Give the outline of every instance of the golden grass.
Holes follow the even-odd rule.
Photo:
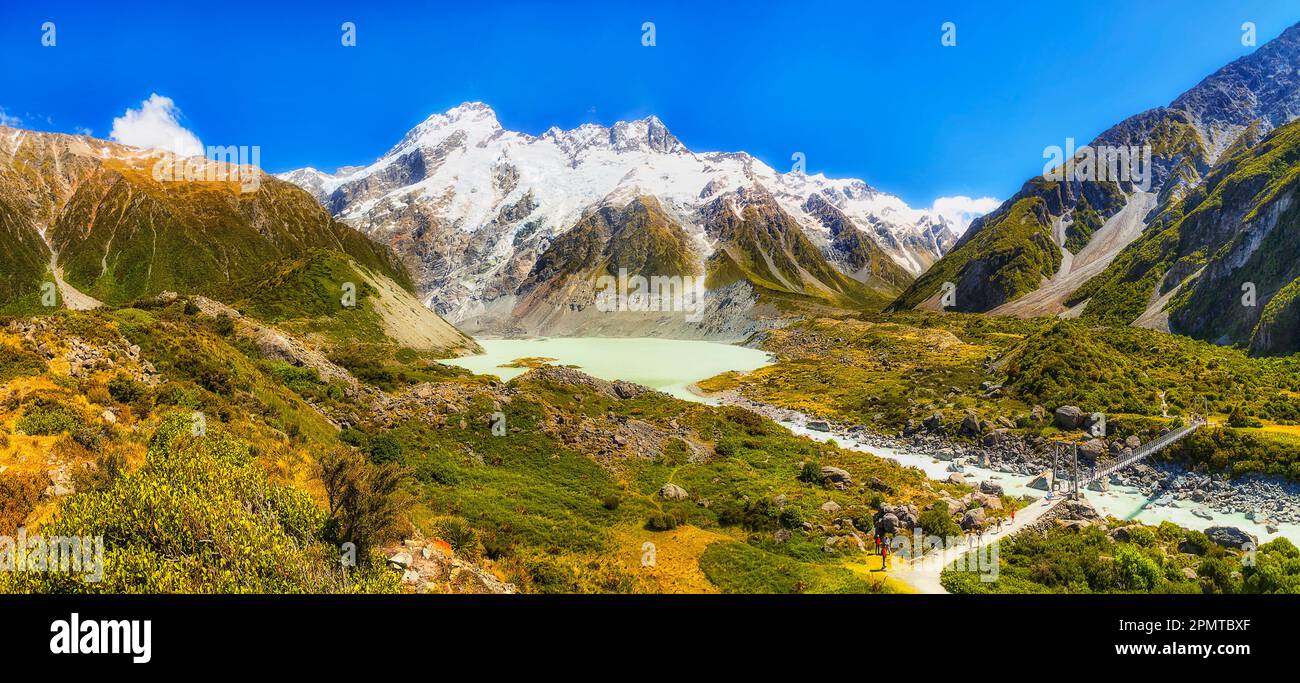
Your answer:
[[[706,594],[720,592],[705,576],[699,565],[699,557],[709,545],[718,541],[739,540],[721,532],[684,525],[670,531],[656,532],[637,527],[624,527],[615,530],[616,563],[636,579],[638,592]],[[643,548],[646,542],[654,544],[654,566],[643,566],[642,557],[648,550]]]

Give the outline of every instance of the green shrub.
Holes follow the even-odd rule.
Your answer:
[[[43,397],[37,397],[30,400],[23,410],[22,416],[15,422],[15,429],[22,433],[33,436],[47,436],[73,432],[84,426],[84,422],[80,415],[71,407],[55,400]]]
[[[107,384],[109,394],[113,400],[120,404],[132,404],[140,399],[147,393],[148,389],[145,385],[124,374],[118,374],[109,380]]]
[[[398,463],[402,462],[403,448],[401,442],[389,434],[379,434],[370,438],[367,448],[371,461],[377,464]]]
[[[680,524],[680,520],[674,515],[670,513],[654,513],[649,516],[645,525],[647,529],[654,531],[665,531],[674,529]]]
[[[942,501],[938,501],[922,511],[918,518],[918,523],[924,533],[928,535],[944,538],[962,535],[962,530],[949,514],[947,504]]]
[[[802,467],[799,477],[800,480],[814,485],[820,486],[824,484],[825,478],[822,472],[821,466],[814,462],[805,462]]]

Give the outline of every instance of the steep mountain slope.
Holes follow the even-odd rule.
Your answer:
[[[202,294],[222,301],[278,299],[296,306],[324,297],[332,303],[331,317],[371,316],[373,325],[351,328],[334,320],[332,328],[352,334],[365,329],[374,337],[425,350],[458,353],[474,348],[473,342],[423,307],[413,295],[411,280],[394,253],[333,218],[307,192],[255,169],[245,169],[256,176],[198,174],[204,179],[173,181],[158,173],[161,154],[85,137],[0,128],[0,261],[5,267],[0,283],[0,312],[25,313],[39,311],[42,282],[57,281],[64,306],[118,305],[168,292]],[[340,277],[326,282],[308,278],[272,281],[284,268],[308,267]],[[356,310],[344,310],[338,291],[348,281],[375,298],[361,301]],[[201,169],[232,169],[221,161],[195,160]],[[308,307],[287,316],[294,319],[321,318]],[[319,291],[302,291],[308,284]]]
[[[334,249],[408,287],[411,281],[389,251],[327,215],[311,197],[292,185],[263,174],[255,191],[242,191],[239,181],[158,181],[153,174],[157,153],[84,137],[4,129],[0,129],[0,199],[5,205],[6,252],[12,243],[27,274],[33,271],[32,261],[48,262],[53,252],[68,284],[106,303],[117,304],[168,290],[220,295],[235,282],[260,272],[267,263],[315,248]],[[46,253],[38,254],[41,241]]]
[[[309,168],[280,175],[315,194],[333,214],[401,253],[428,305],[457,323],[497,328],[510,322],[501,316],[513,310],[527,280],[536,280],[535,267],[557,238],[605,207],[620,209],[638,197],[654,197],[662,214],[685,234],[691,260],[701,263],[715,256],[704,224],[709,206],[739,190],[761,188],[825,259],[873,289],[891,294],[935,260],[956,238],[957,227],[936,215],[908,208],[902,201],[855,180],[835,180],[793,172],[781,174],[745,153],[696,153],[689,150],[655,117],[605,127],[588,124],[567,132],[554,127],[538,137],[504,130],[488,106],[469,102],[427,119],[372,165],[328,174]],[[599,263],[581,263],[580,268],[600,268]]]
[[[1298,331],[1300,268],[1294,257],[1300,250],[1300,209],[1295,201],[1300,185],[1300,120],[1278,128],[1254,146],[1231,146],[1200,187],[1164,214],[1146,234],[1127,248],[1105,272],[1092,279],[1074,297],[1089,302],[1083,314],[1089,318],[1168,330],[1220,343],[1241,343],[1257,354],[1291,353],[1300,350]]]
[[[1042,176],[1029,180],[1020,192],[991,213],[976,220],[950,252],[907,289],[891,306],[895,310],[919,307],[937,308],[946,281],[956,285],[954,310],[1029,315],[1056,314],[1078,315],[1085,298],[1076,293],[1085,282],[1110,266],[1120,251],[1170,212],[1224,155],[1300,114],[1300,83],[1294,66],[1300,59],[1300,26],[1294,26],[1253,53],[1221,69],[1165,107],[1136,115],[1101,134],[1089,148],[1151,147],[1150,185],[1118,177],[1052,180]],[[1087,250],[1086,264],[1074,263]],[[1074,161],[1087,159],[1082,152]]]
[[[302,256],[268,264],[269,275],[255,276],[233,288],[245,294],[234,303],[243,312],[327,348],[334,345],[356,343],[395,344],[403,348],[432,352],[445,356],[460,355],[482,351],[475,342],[420,303],[414,295],[384,275],[359,264],[340,252],[313,248]],[[356,296],[346,307],[340,304],[349,291]]]

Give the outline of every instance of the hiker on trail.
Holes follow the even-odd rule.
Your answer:
[[[1015,510],[1013,507],[1010,511],[1010,515],[1012,524],[1014,524],[1015,520]]]

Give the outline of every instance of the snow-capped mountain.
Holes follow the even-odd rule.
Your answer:
[[[374,238],[393,246],[405,259],[430,307],[458,322],[481,315],[498,299],[515,295],[551,242],[601,206],[624,206],[638,197],[653,197],[666,215],[690,236],[701,262],[717,250],[716,238],[708,234],[702,212],[720,198],[744,190],[759,189],[789,215],[827,260],[854,278],[864,280],[861,258],[850,264],[837,251],[846,231],[864,234],[910,281],[950,248],[964,228],[930,212],[910,208],[898,197],[881,192],[858,180],[779,172],[747,153],[694,152],[686,148],[656,116],[606,127],[588,123],[571,130],[551,129],[538,136],[503,130],[490,106],[468,102],[423,121],[374,163],[329,174],[309,167],[278,176],[311,192],[336,216]]]

